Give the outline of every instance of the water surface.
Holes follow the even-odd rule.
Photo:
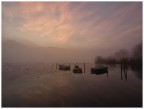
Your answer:
[[[2,67],[2,106],[5,107],[142,107],[142,79],[137,72],[130,69],[129,67],[126,77],[123,72],[121,73],[119,66],[109,66],[108,74],[96,75],[90,73],[90,68],[94,66],[93,64],[89,63],[86,64],[86,68],[85,73],[79,74],[75,74],[71,71],[60,71],[57,69],[55,64],[34,63],[28,64],[30,63],[16,63],[18,64],[10,63],[5,63]],[[83,63],[78,65],[83,68]],[[71,64],[71,68],[73,68],[75,64]]]

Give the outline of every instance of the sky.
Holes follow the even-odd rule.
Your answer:
[[[71,48],[78,49],[105,49],[110,50],[108,49],[113,49],[117,50],[122,48],[129,49],[133,48],[138,43],[142,42],[142,2],[2,2],[2,36],[3,40],[13,40],[20,41],[26,43],[35,44],[40,46],[51,47]]]

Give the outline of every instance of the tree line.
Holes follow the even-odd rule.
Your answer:
[[[140,43],[133,47],[134,48],[130,51],[129,51],[125,49],[121,49],[118,51],[117,51],[112,55],[107,57],[97,56],[95,60],[95,63],[98,64],[126,64],[131,66],[140,67],[142,68],[142,42]]]

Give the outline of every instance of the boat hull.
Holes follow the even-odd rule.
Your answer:
[[[94,74],[103,74],[108,73],[108,68],[106,67],[102,67],[104,68],[91,68],[91,73]]]
[[[66,71],[70,70],[70,66],[59,66],[59,70]]]

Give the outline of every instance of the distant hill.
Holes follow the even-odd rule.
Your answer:
[[[54,47],[39,47],[26,45],[21,43],[17,41],[11,40],[7,40],[2,43],[2,62],[85,62],[93,62],[94,59],[96,55],[92,52],[76,50],[67,49]]]

